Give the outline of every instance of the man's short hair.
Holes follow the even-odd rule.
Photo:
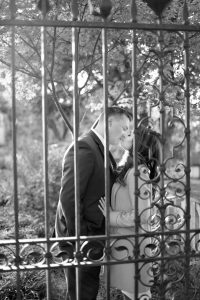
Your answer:
[[[132,113],[126,109],[122,107],[116,106],[111,106],[107,108],[107,113],[108,117],[113,116],[120,116],[124,115],[127,116],[130,121],[132,121]],[[104,112],[102,112],[99,118],[99,120],[103,121],[104,119]]]
[[[108,117],[114,115],[125,115],[130,119],[128,120],[132,121],[132,113],[128,110],[122,107],[116,106],[112,106],[107,108]]]
[[[117,116],[117,115],[119,116],[126,115],[129,119],[131,122],[133,118],[132,115],[132,113],[128,110],[122,107],[116,106],[111,106],[107,108],[107,111],[108,117],[111,116]],[[95,122],[92,127],[95,128],[99,122],[103,122],[104,120],[104,111],[103,111]]]

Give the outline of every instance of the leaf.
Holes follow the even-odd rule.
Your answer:
[[[61,251],[57,254],[55,254],[55,258],[56,257],[60,258],[63,257],[63,255],[67,255],[67,252],[65,251]]]
[[[175,241],[171,241],[169,242],[168,243],[168,247],[174,247],[178,246],[179,247],[180,246],[179,242]]]
[[[32,262],[34,263],[39,262],[43,259],[43,255],[39,252],[35,251],[31,252],[27,255],[27,258],[28,262]]]
[[[155,12],[157,16],[161,16],[161,15],[163,11],[171,1],[172,0],[144,0],[144,2],[146,2],[149,7]]]
[[[63,258],[61,257],[68,255],[68,252],[66,251],[60,251],[59,253],[55,255],[55,257],[59,258]]]
[[[113,248],[120,252],[121,251],[128,251],[128,248],[124,246],[117,246],[119,247],[115,247]]]
[[[152,249],[152,251],[157,249],[157,246],[154,244],[148,244],[145,246],[145,248],[149,248],[151,251]]]

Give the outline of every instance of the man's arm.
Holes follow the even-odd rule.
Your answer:
[[[75,236],[75,197],[74,174],[74,149],[75,148],[71,147],[64,157],[63,166],[63,171],[61,183],[60,201],[62,209],[66,222],[68,230],[70,236]],[[84,218],[83,213],[83,203],[82,198],[83,200],[87,187],[88,183],[91,177],[93,172],[94,164],[93,153],[90,147],[85,142],[79,141],[78,161],[79,165],[79,177],[80,199],[80,217],[81,231],[81,235],[87,235],[87,224]]]

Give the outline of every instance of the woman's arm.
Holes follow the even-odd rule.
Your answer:
[[[115,211],[110,208],[109,212],[110,224],[110,225],[114,227],[130,227],[134,226],[134,210],[132,209],[129,211]],[[106,217],[106,205],[105,198],[101,198],[99,202],[99,208],[105,217]]]
[[[135,192],[134,184],[134,180],[133,169],[131,169],[128,173],[127,179],[126,181],[130,199],[130,210],[124,211],[113,211],[110,207],[109,213],[110,221],[110,225],[114,227],[134,227],[135,225],[135,199],[134,190]],[[138,198],[138,207],[139,215],[142,211],[143,212],[141,216],[141,224],[147,224],[147,221],[150,215],[150,188],[149,188],[148,184],[143,184],[150,179],[148,173],[147,168],[143,167],[145,168],[140,168],[140,176],[138,179],[138,186],[140,191],[140,195]],[[105,217],[106,215],[106,207],[105,198],[101,198],[99,202],[99,208],[102,212]],[[148,210],[144,211],[147,208],[149,208]]]

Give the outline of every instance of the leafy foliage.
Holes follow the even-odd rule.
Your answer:
[[[46,271],[42,270],[38,270],[36,271],[28,271],[20,273],[20,283],[21,285],[20,292],[22,299],[31,300],[35,299],[40,300],[46,300]],[[0,300],[9,299],[16,299],[17,294],[16,277],[14,273],[7,273],[2,275],[0,288]],[[58,270],[54,271],[51,271],[51,283],[52,289],[51,300],[61,300],[65,299],[66,289],[64,280],[64,276],[62,270]]]
[[[19,229],[20,237],[23,238],[44,237],[44,180],[42,160],[42,144],[33,143],[25,148],[22,152],[18,153],[18,181],[19,189],[18,187],[19,209]],[[61,168],[62,158],[65,150],[65,146],[52,145],[49,150],[49,193],[48,195],[50,219],[50,232],[52,232],[54,224],[55,212],[57,204],[60,186]],[[11,170],[2,170],[0,174],[4,174],[5,182],[1,181],[2,187],[0,197],[0,204],[2,208],[0,211],[1,219],[0,225],[1,229],[1,238],[14,238],[14,220],[13,197],[11,187],[13,185],[11,176],[10,175]]]
[[[63,125],[62,118],[58,112],[54,102],[58,101],[67,118],[71,124],[73,91],[72,80],[72,64],[71,29],[60,27],[47,27],[46,32],[46,54],[47,78],[49,113],[49,125],[54,132],[56,137],[62,140],[67,134],[66,124],[60,134],[58,128],[59,123]],[[99,110],[102,106],[102,88],[103,84],[102,69],[102,39],[100,30],[82,28],[78,30],[79,48],[79,88],[81,119],[84,123],[87,110]],[[36,113],[41,110],[41,88],[40,57],[41,53],[40,44],[40,29],[36,27],[24,27],[16,27],[15,38],[16,62],[16,83],[17,99],[31,102]],[[119,103],[126,106],[131,98],[131,62],[132,34],[130,30],[108,30],[108,90],[110,104]],[[154,54],[151,50],[157,43],[155,33],[151,32],[137,31],[138,47],[137,64],[139,70],[142,66],[142,72],[138,73],[139,87],[139,105],[138,109],[141,116],[147,114],[148,102],[155,98],[152,86],[157,80],[156,76],[153,83],[151,79],[157,67],[157,62]],[[179,116],[183,112],[184,106],[182,100],[179,82],[181,79],[183,66],[182,43],[181,38],[174,34],[166,34],[166,46],[164,50],[168,63],[167,74],[168,79],[176,79],[177,85],[167,91],[166,96],[167,106],[176,105]],[[198,90],[199,74],[199,46],[199,33],[189,33],[191,64],[191,93],[193,113],[199,110],[199,94]],[[47,20],[71,20],[70,0],[50,1],[50,10],[47,16]],[[27,1],[17,1],[16,18],[36,21],[42,18],[35,2]],[[0,61],[6,70],[10,69],[11,33],[7,27],[2,27],[1,32],[2,38],[0,42],[1,54]],[[183,1],[172,1],[163,12],[163,23],[183,23],[182,11]],[[125,5],[123,0],[114,1],[109,19],[113,22],[124,22],[131,19],[130,12],[130,4]],[[156,16],[144,1],[137,1],[138,12],[137,16],[138,22],[154,22]],[[83,21],[102,21],[97,17],[90,15],[90,10],[88,6],[88,1],[79,1],[79,19]],[[199,5],[198,1],[189,1],[190,23],[198,23]],[[4,19],[9,17],[9,0],[1,2],[1,9]],[[95,10],[97,10],[101,1],[91,1]]]

